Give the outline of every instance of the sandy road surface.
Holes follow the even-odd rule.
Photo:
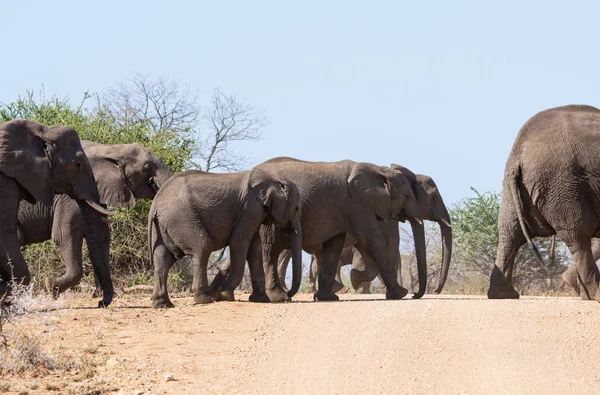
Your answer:
[[[64,373],[40,378],[39,389],[58,387],[66,393],[99,388],[127,393],[257,393],[281,392],[300,393],[600,393],[600,331],[600,304],[569,298],[526,298],[516,301],[491,301],[479,296],[427,296],[420,300],[385,301],[383,295],[343,296],[343,302],[313,303],[309,295],[299,295],[297,303],[266,305],[239,302],[192,306],[190,298],[173,299],[177,308],[162,311],[149,309],[148,295],[134,299],[117,299],[114,307],[107,310],[76,308],[34,315],[20,320],[19,326],[43,331],[48,347],[76,354],[94,348],[94,356],[99,362],[93,376],[71,381]],[[14,381],[11,390],[19,389],[17,378],[7,378]],[[77,300],[76,304],[92,305],[86,300]],[[165,381],[166,374],[172,374],[175,380]]]

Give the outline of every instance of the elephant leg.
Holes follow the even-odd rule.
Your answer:
[[[359,290],[363,283],[368,283],[367,286],[370,286],[370,282],[376,278],[379,272],[375,263],[364,248],[358,246],[357,251],[353,254],[352,267],[350,275],[352,286],[355,290]],[[357,267],[364,267],[366,270],[358,270]]]
[[[349,288],[344,285],[341,278],[341,261],[339,261],[337,267],[336,275],[332,289],[334,293],[346,294],[349,290]]]
[[[234,301],[234,290],[241,282],[243,278],[245,264],[251,242],[254,240],[254,234],[247,232],[248,227],[243,225],[243,223],[238,223],[238,227],[231,233],[229,240],[229,249],[230,253],[229,258],[230,263],[229,272],[220,288],[216,292],[217,301]]]
[[[47,277],[45,280],[46,289],[55,297],[71,287],[79,284],[83,275],[82,260],[82,247],[83,239],[75,237],[73,238],[66,237],[67,240],[63,240],[56,244],[59,248],[62,260],[66,268],[66,272],[62,276],[57,278],[51,277]]]
[[[574,265],[577,270],[577,274],[581,288],[581,297],[585,300],[591,300],[593,299],[600,302],[600,292],[598,292],[600,280],[600,272],[594,261],[591,245],[591,240],[585,239],[575,242],[569,242],[564,238],[560,237],[564,240],[573,256]]]
[[[526,240],[518,220],[517,214],[514,210],[510,196],[507,196],[502,199],[501,206],[498,230],[499,238],[496,260],[490,276],[490,284],[487,295],[489,299],[519,299],[519,294],[514,288],[512,281],[512,276],[516,257],[521,246],[525,244]]]
[[[285,248],[285,244],[287,236],[273,225],[263,225],[261,228],[261,237],[263,241],[262,247],[264,264],[265,278],[265,286],[267,295],[272,303],[278,303],[290,301],[292,300],[283,289],[280,284],[277,269],[280,254]]]
[[[174,307],[173,303],[170,301],[167,290],[167,283],[168,271],[176,260],[175,256],[170,252],[162,242],[163,241],[158,240],[153,251],[154,273],[154,288],[152,298],[152,308],[169,308]]]
[[[391,300],[396,300],[401,299],[408,294],[408,290],[400,286],[397,281],[395,274],[392,270],[390,263],[391,259],[388,254],[385,242],[378,225],[374,224],[370,227],[370,231],[356,232],[354,236],[358,241],[358,248],[363,258],[368,257],[373,261],[376,268],[383,280],[386,287],[386,299]],[[369,278],[362,281],[370,281],[375,278],[376,274]],[[356,226],[356,229],[361,229],[360,227]]]
[[[588,296],[586,292],[582,292],[579,284],[577,268],[575,264],[572,264],[562,275],[563,281],[573,289],[582,299],[587,300]],[[593,238],[591,242],[591,247],[593,256],[593,260],[596,262],[600,257],[600,238]]]
[[[196,251],[191,255],[191,260],[193,271],[193,277],[192,290],[194,297],[194,304],[205,304],[214,302],[215,298],[214,294],[210,289],[208,281],[207,270],[208,261],[211,253],[207,248],[203,248],[202,250]]]
[[[319,269],[318,264],[318,260],[315,254],[311,254],[311,257],[309,269],[309,274],[307,288],[307,292],[310,293],[315,293],[316,291],[316,280],[318,273]]]
[[[266,303],[271,302],[265,291],[265,276],[263,264],[262,249],[262,243],[259,232],[257,232],[254,237],[249,248],[247,257],[252,285],[253,291],[249,298],[250,302]]]
[[[286,278],[287,270],[292,254],[291,249],[286,249],[279,255],[277,267],[279,280],[279,281],[283,290],[286,292],[288,291],[286,284]]]
[[[371,294],[371,289],[370,291],[371,283],[372,282],[366,282],[361,284],[361,294]]]
[[[3,278],[0,278],[0,301],[10,293],[13,284],[29,285],[31,278],[30,273],[21,251],[17,229],[17,215],[20,198],[20,187],[17,181],[0,173],[0,181],[3,185],[0,189],[0,263],[1,273]]]
[[[328,301],[339,300],[339,297],[332,290],[338,265],[340,255],[345,242],[346,234],[342,233],[335,236],[323,243],[323,250],[318,252],[317,256],[320,260],[319,283],[319,289],[314,296],[314,300],[321,301]]]

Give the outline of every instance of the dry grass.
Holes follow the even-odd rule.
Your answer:
[[[43,382],[44,378],[50,375],[63,375],[68,374],[75,381],[95,377],[97,362],[95,356],[103,336],[98,335],[96,341],[76,356],[64,349],[52,349],[53,342],[52,338],[57,322],[56,311],[66,309],[68,305],[68,299],[73,293],[67,294],[55,299],[43,293],[35,294],[36,285],[14,287],[11,295],[7,297],[8,305],[0,308],[0,374],[3,378],[0,388],[0,392],[16,391],[21,393],[33,390],[57,391],[61,390],[60,386]]]

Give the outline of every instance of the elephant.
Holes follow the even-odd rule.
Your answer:
[[[595,263],[592,250],[592,238],[600,236],[600,162],[597,154],[600,150],[600,109],[585,105],[567,105],[542,111],[529,119],[519,131],[507,160],[504,173],[502,198],[498,222],[499,242],[495,264],[490,275],[488,299],[518,299],[519,295],[512,284],[512,273],[519,248],[526,243],[539,261],[544,262],[532,239],[536,236],[547,237],[556,235],[564,241],[573,257],[582,299],[600,300],[598,289],[600,273]]]
[[[441,231],[442,249],[442,268],[438,287],[435,291],[436,295],[442,291],[448,274],[452,250],[452,232],[450,215],[437,186],[432,178],[428,176],[414,173],[405,167],[393,163],[390,168],[401,172],[408,181],[417,202],[417,215],[420,219],[438,222]],[[343,254],[339,264],[345,265],[353,264],[350,274],[353,289],[358,289],[362,284],[371,282],[379,273],[376,266],[371,257],[362,255],[358,249],[345,247],[350,249]],[[401,279],[400,273],[401,269],[401,259],[398,251],[399,243],[398,221],[390,220],[386,223],[380,224],[383,232],[396,248],[396,253],[392,248],[390,252],[395,258],[397,277]],[[414,298],[419,298],[426,292],[427,276],[427,268],[425,258],[418,262],[419,289]],[[279,263],[280,279],[284,276],[287,265],[282,258]],[[309,280],[315,276],[313,272],[318,266],[318,258],[315,257],[309,273]],[[369,290],[369,283],[362,287]]]
[[[152,298],[154,308],[174,307],[167,294],[167,273],[175,260],[187,256],[191,258],[193,269],[193,285],[194,303],[208,303],[218,300],[234,300],[233,291],[239,284],[243,276],[244,262],[248,260],[253,288],[250,302],[268,302],[273,301],[265,292],[261,252],[262,245],[259,230],[263,223],[271,224],[288,236],[292,250],[293,280],[291,292],[296,292],[300,285],[302,252],[301,248],[302,230],[300,223],[301,202],[298,188],[274,168],[272,172],[255,168],[249,171],[226,174],[209,173],[196,170],[185,171],[170,178],[158,192],[151,206],[148,218],[150,256],[154,265],[154,288]],[[207,275],[207,264],[211,252],[222,249],[229,245],[229,266],[220,270],[209,286]]]
[[[0,296],[6,301],[5,296],[10,294],[14,284],[30,284],[31,275],[21,252],[17,228],[19,206],[22,198],[32,204],[38,202],[51,208],[55,195],[66,194],[77,201],[83,216],[85,232],[91,247],[91,254],[101,254],[98,242],[102,235],[102,228],[107,227],[106,216],[116,214],[100,206],[100,197],[90,163],[83,150],[78,134],[73,128],[58,126],[46,126],[30,120],[13,120],[0,124],[0,200],[0,256]],[[109,268],[99,268],[97,275],[105,294],[99,306],[106,306],[112,300],[112,284]]]
[[[103,144],[82,140],[82,146],[91,166],[100,196],[100,202],[115,207],[133,207],[136,198],[153,199],[158,189],[173,173],[154,153],[139,144]],[[59,278],[45,278],[46,289],[55,296],[80,282],[83,273],[82,262],[82,244],[85,236],[89,246],[88,236],[84,231],[84,219],[82,211],[76,201],[66,195],[55,195],[52,205],[48,206],[40,202],[33,204],[23,201],[19,208],[17,227],[20,246],[23,246],[52,239],[60,251],[67,272]],[[109,227],[102,225],[101,237],[98,242],[101,254],[90,254],[90,258],[95,274],[101,271],[109,270]],[[106,306],[110,301],[107,297],[104,302]],[[97,289],[100,281],[96,275]]]
[[[425,251],[422,223],[417,216],[416,200],[407,180],[399,171],[365,162],[356,162],[348,160],[336,162],[309,162],[287,157],[277,157],[255,167],[267,171],[277,169],[298,187],[302,201],[301,221],[303,238],[302,247],[308,253],[316,253],[322,263],[319,275],[319,289],[314,295],[315,301],[338,300],[338,296],[332,291],[339,254],[344,246],[357,244],[360,249],[372,256],[387,288],[386,299],[401,299],[409,292],[399,285],[390,265],[391,260],[385,235],[380,229],[379,222],[386,219],[409,220],[414,229],[420,227],[422,238],[415,243],[420,243],[416,250]],[[282,232],[271,225],[266,224],[261,227],[266,291],[269,296],[286,294],[279,280],[277,265],[279,256],[289,245]],[[286,295],[294,296],[291,291]]]

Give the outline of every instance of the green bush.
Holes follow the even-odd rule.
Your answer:
[[[175,172],[191,167],[195,143],[190,133],[165,130],[154,130],[148,122],[141,121],[130,123],[120,120],[98,101],[90,110],[83,106],[93,98],[86,93],[78,106],[73,105],[68,99],[45,98],[43,92],[36,98],[33,92],[29,91],[25,97],[20,98],[14,102],[0,105],[0,121],[4,122],[13,119],[30,119],[46,125],[62,125],[74,127],[81,139],[107,144],[140,143],[155,153]],[[147,215],[151,202],[138,199],[133,209],[118,209],[111,228],[111,245],[110,264],[114,277],[128,277],[145,283],[151,275],[147,243]],[[64,272],[64,266],[52,240],[28,246],[25,251],[25,258],[37,284],[43,284],[43,279],[48,275],[56,276]],[[84,251],[84,272],[89,273],[91,266],[89,262],[88,254]],[[131,281],[123,279],[124,283],[131,283]],[[88,280],[94,277],[86,276]]]

